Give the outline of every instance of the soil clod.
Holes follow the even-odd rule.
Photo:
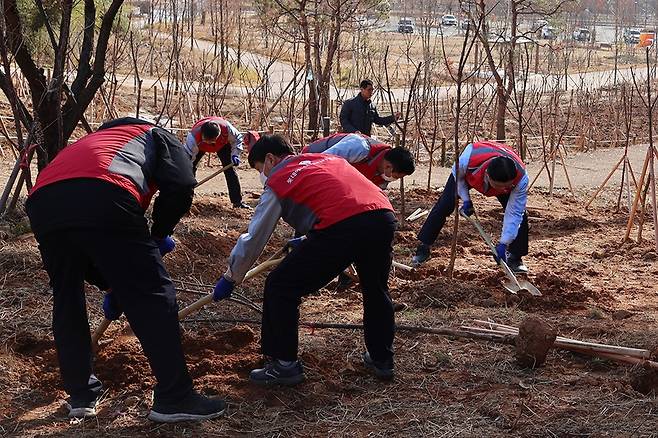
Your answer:
[[[534,316],[532,316],[525,319],[519,327],[519,333],[516,339],[516,359],[520,366],[527,368],[536,368],[540,366],[545,362],[547,354],[554,342],[557,336],[557,330],[543,320]]]

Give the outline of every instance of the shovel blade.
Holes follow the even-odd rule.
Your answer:
[[[531,295],[536,296],[542,296],[542,294],[533,284],[526,280],[518,280],[519,286],[520,286],[522,290],[527,290]]]
[[[529,281],[525,280],[517,280],[518,284],[512,281],[508,281],[503,284],[504,288],[508,290],[511,294],[517,294],[520,292],[527,292],[534,296],[542,296],[541,292],[533,285]]]
[[[508,291],[513,294],[517,295],[519,291],[524,290],[517,286],[517,284],[511,281],[507,281],[503,283],[503,287]]]

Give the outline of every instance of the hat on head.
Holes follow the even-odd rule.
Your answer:
[[[249,152],[253,146],[260,138],[260,134],[256,131],[247,131],[243,137],[243,143],[247,150],[247,152]]]

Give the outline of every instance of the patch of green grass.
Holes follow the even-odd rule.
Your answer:
[[[591,307],[588,312],[588,317],[591,319],[605,319],[606,316],[604,312],[600,309],[596,307]]]
[[[434,355],[437,367],[449,365],[451,364],[452,358],[450,354],[442,351],[436,351]]]

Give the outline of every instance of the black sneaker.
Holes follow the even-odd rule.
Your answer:
[[[102,383],[92,374],[89,379],[89,385],[88,390],[82,395],[74,395],[68,398],[65,403],[66,408],[69,410],[68,417],[71,418],[82,418],[94,416],[96,415],[96,408],[103,391]]]
[[[244,209],[251,209],[251,207],[245,203],[241,201],[241,202],[234,204],[233,203],[233,208]]]
[[[261,385],[268,385],[272,384],[290,386],[298,384],[305,380],[302,363],[298,360],[288,366],[283,365],[277,360],[275,359],[267,362],[264,368],[256,369],[252,370],[250,374],[250,380],[254,383]]]
[[[184,421],[197,421],[211,419],[223,415],[226,409],[226,402],[220,399],[207,397],[200,394],[193,389],[187,396],[177,403],[162,403],[157,400],[154,400],[153,406],[148,416],[149,419],[155,422],[161,422],[170,423]]]
[[[385,361],[376,361],[371,358],[369,352],[363,352],[363,361],[366,367],[373,371],[376,377],[381,380],[389,380],[393,379],[394,375],[394,368],[393,359],[391,358]]]
[[[507,264],[510,269],[513,273],[520,274],[526,274],[528,273],[528,269],[523,263],[521,258],[509,257],[508,256]]]
[[[430,246],[426,244],[422,243],[417,246],[416,253],[412,259],[412,264],[416,266],[420,265],[426,261],[430,258]]]

